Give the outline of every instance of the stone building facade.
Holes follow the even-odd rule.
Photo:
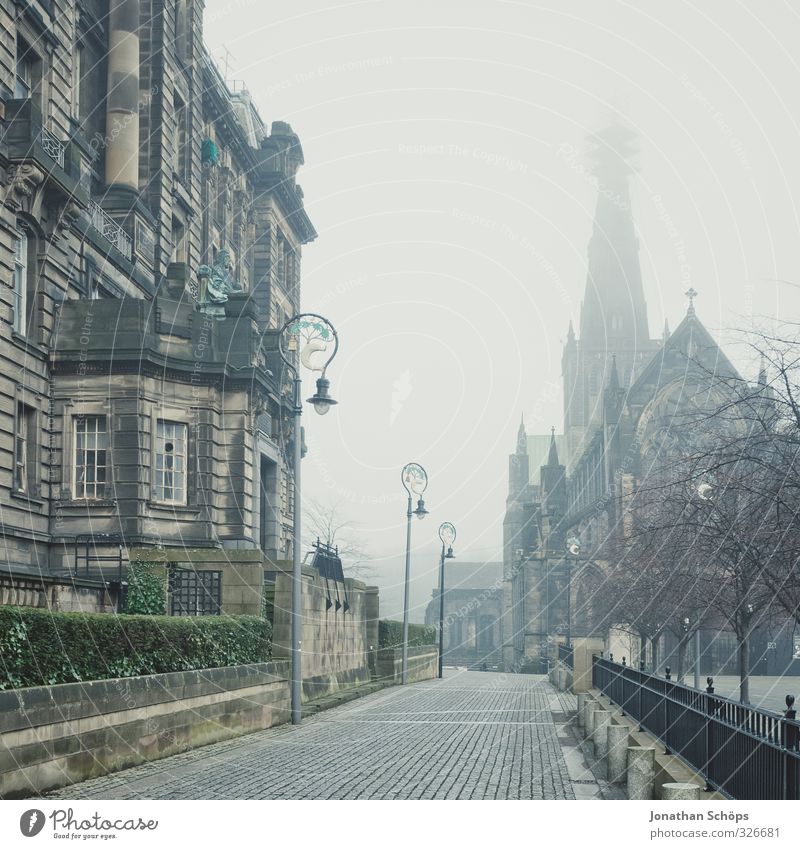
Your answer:
[[[445,666],[496,666],[502,662],[502,640],[501,627],[502,603],[502,564],[498,562],[477,562],[471,563],[446,561],[445,571],[443,657]],[[439,624],[440,608],[439,587],[432,589],[431,600],[426,607],[425,624],[435,626]]]
[[[698,401],[693,391],[710,373],[742,380],[700,320],[691,299],[686,315],[672,334],[666,326],[661,338],[650,338],[628,187],[631,134],[614,126],[600,135],[593,157],[599,189],[595,222],[589,245],[586,288],[581,310],[579,339],[570,324],[562,358],[564,397],[564,435],[551,434],[547,460],[540,461],[543,436],[528,436],[521,424],[515,450],[509,461],[509,487],[504,527],[503,659],[507,669],[516,668],[553,654],[555,643],[576,636],[593,636],[595,618],[591,590],[601,581],[605,567],[601,546],[624,521],[626,501],[680,437],[674,423]]]
[[[252,574],[252,593],[242,610],[258,612],[263,570],[290,552],[293,499],[288,396],[277,347],[277,330],[299,309],[301,249],[316,236],[295,177],[304,160],[301,143],[288,124],[276,120],[268,129],[243,88],[232,92],[203,46],[203,0],[0,0],[0,359],[0,512],[4,541],[1,572],[19,576],[79,575],[91,583],[123,576],[133,550],[139,558],[158,548],[162,560],[181,562],[176,579],[206,613],[223,606],[228,575]],[[229,282],[227,300],[201,310],[214,279]],[[209,551],[225,551],[224,566],[207,567]]]

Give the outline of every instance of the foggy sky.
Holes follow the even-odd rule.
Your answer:
[[[304,414],[309,450],[303,468],[305,495],[339,505],[356,523],[378,571],[382,615],[400,618],[406,505],[399,472],[406,461],[419,461],[429,470],[428,518],[414,525],[413,619],[420,620],[437,578],[438,525],[447,519],[458,527],[456,553],[464,560],[501,559],[502,521],[507,485],[507,455],[513,450],[521,412],[531,433],[562,427],[561,347],[570,317],[577,326],[597,189],[584,160],[588,134],[603,127],[615,112],[639,135],[638,170],[631,187],[651,333],[659,337],[666,317],[674,329],[685,313],[687,287],[698,289],[697,315],[722,343],[734,341],[730,328],[777,316],[793,319],[800,303],[800,242],[795,194],[800,166],[798,12],[787,3],[554,2],[320,2],[264,3],[253,0],[206,0],[206,40],[224,71],[223,43],[230,52],[228,78],[245,81],[265,121],[288,120],[302,140],[306,163],[297,176],[320,238],[303,250],[303,309],[325,313],[338,328],[342,347],[328,374],[339,405],[327,418]],[[745,371],[756,368],[735,346],[728,353]]]

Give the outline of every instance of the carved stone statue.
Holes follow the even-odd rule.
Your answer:
[[[212,317],[221,319],[225,317],[224,305],[227,301],[230,293],[243,291],[242,285],[234,279],[231,273],[233,267],[231,261],[229,252],[223,248],[219,253],[213,266],[201,265],[196,272],[200,282],[198,307],[201,312]]]

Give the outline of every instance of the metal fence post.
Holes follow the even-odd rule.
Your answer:
[[[783,799],[797,799],[796,772],[789,767],[793,760],[788,752],[796,751],[798,747],[798,729],[794,722],[796,718],[796,711],[794,707],[795,695],[788,694],[785,699],[787,707],[784,716],[787,721],[784,725],[783,741],[785,750],[784,755],[784,785]]]
[[[709,792],[713,790],[710,780],[711,768],[711,762],[713,754],[712,749],[712,719],[716,711],[716,701],[713,697],[714,692],[713,679],[710,675],[707,679],[707,686],[706,690],[707,696],[706,740],[706,763],[704,772],[706,776],[705,791]]]
[[[669,725],[669,697],[668,690],[670,685],[665,686],[664,699],[664,740],[665,754],[671,754],[668,743]],[[670,667],[665,667],[665,678],[668,683],[671,679],[671,671]]]

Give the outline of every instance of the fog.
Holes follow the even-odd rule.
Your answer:
[[[244,81],[266,122],[286,119],[300,136],[306,161],[298,177],[319,238],[303,250],[303,309],[325,313],[340,333],[341,351],[328,372],[338,406],[325,418],[304,415],[309,451],[303,466],[305,496],[339,507],[357,526],[381,589],[382,616],[401,617],[406,508],[399,472],[406,461],[422,462],[431,478],[425,501],[431,514],[413,527],[413,620],[421,621],[438,573],[438,524],[448,520],[457,526],[456,554],[465,561],[500,560],[508,455],[514,448],[521,413],[531,434],[562,428],[561,348],[570,318],[578,325],[597,186],[586,165],[587,137],[617,116],[639,137],[631,191],[651,334],[659,337],[666,318],[674,328],[686,312],[685,289],[695,287],[697,314],[745,372],[757,368],[737,345],[737,329],[796,315],[800,299],[798,219],[794,190],[800,183],[798,111],[800,17],[790,4],[611,2],[327,2],[259,3],[254,0],[206,0],[206,40],[228,79]]]

